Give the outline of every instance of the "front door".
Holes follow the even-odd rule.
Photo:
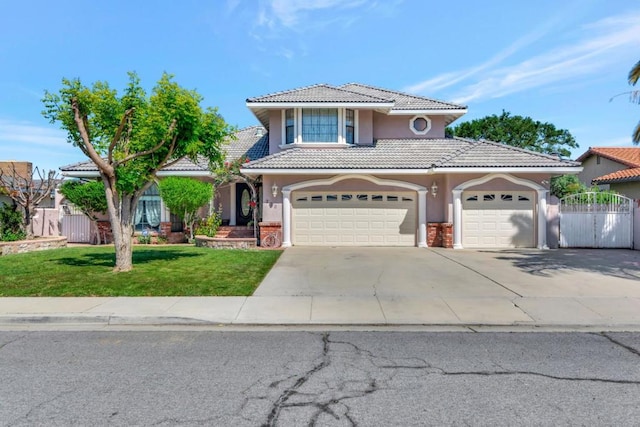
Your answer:
[[[241,225],[247,225],[252,219],[253,212],[250,206],[251,197],[251,193],[250,189],[248,185],[244,183],[236,183],[236,224],[240,226]]]

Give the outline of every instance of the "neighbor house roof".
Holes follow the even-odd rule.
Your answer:
[[[625,169],[605,175],[595,178],[592,181],[593,184],[606,184],[637,181],[640,181],[640,167],[638,168],[633,168]]]
[[[247,106],[251,109],[262,124],[268,129],[269,123],[269,110],[275,108],[282,108],[317,105],[350,106],[354,108],[369,108],[389,114],[441,114],[445,116],[445,121],[447,125],[466,113],[466,106],[461,105],[391,90],[383,89],[357,83],[351,83],[339,86],[333,86],[326,84],[318,84],[246,99]]]
[[[580,156],[577,161],[582,162],[586,159],[591,156],[597,155],[622,164],[631,168],[640,167],[640,147],[590,147],[587,151]]]
[[[560,159],[554,156],[533,152],[489,141],[478,141],[459,138],[443,138],[441,139],[380,139],[374,145],[348,146],[344,148],[324,148],[298,147],[290,148],[243,165],[243,170],[249,173],[286,172],[297,172],[301,170],[316,171],[374,170],[385,171],[445,171],[452,169],[462,171],[481,168],[486,169],[512,168],[519,169],[534,168],[538,169],[555,168],[573,170],[580,165],[575,162]]]
[[[582,162],[592,156],[598,156],[603,157],[627,167],[627,168],[598,177],[594,178],[592,181],[593,184],[607,184],[623,182],[640,181],[640,147],[591,147],[576,160]]]

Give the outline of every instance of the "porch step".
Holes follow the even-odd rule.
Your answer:
[[[245,226],[220,226],[215,237],[218,238],[250,238],[254,237],[253,228],[248,228]]]

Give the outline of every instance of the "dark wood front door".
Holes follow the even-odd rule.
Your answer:
[[[252,219],[253,212],[250,206],[251,197],[251,193],[250,189],[248,185],[244,183],[236,183],[236,225],[247,225]]]

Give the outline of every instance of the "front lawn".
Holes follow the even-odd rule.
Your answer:
[[[124,273],[112,273],[115,257],[113,246],[61,248],[59,249],[4,256],[0,256],[0,297],[36,296],[250,296],[280,255],[282,251],[242,250],[215,250],[190,246],[134,246],[133,261],[133,271]]]

